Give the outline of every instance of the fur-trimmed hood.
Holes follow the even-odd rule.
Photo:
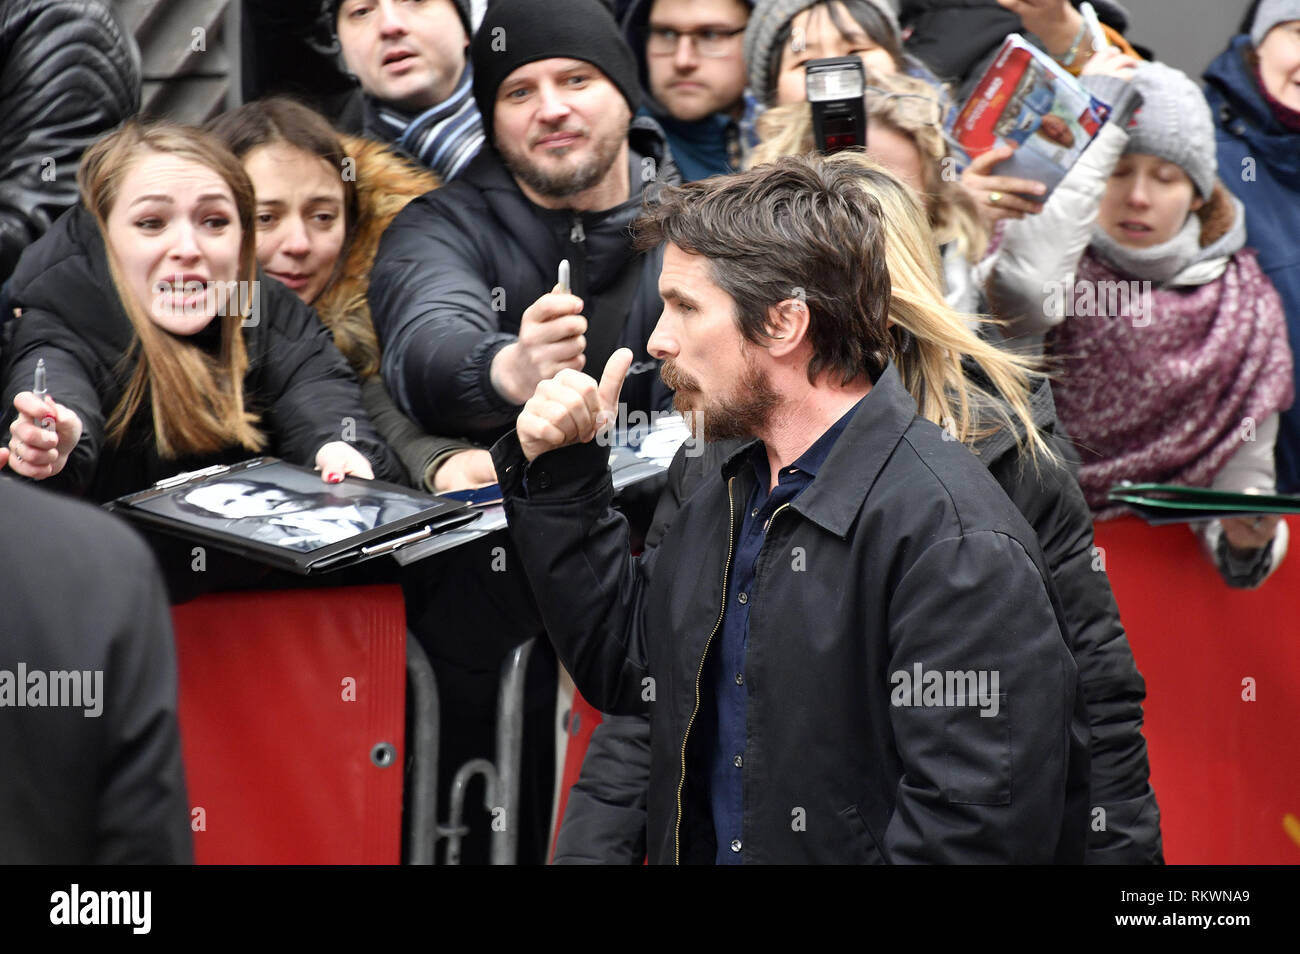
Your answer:
[[[353,160],[358,202],[358,219],[353,237],[330,284],[314,303],[320,318],[334,334],[337,344],[362,379],[379,372],[379,349],[367,301],[370,274],[382,235],[395,216],[412,200],[436,188],[440,183],[435,175],[405,158],[388,146],[368,139],[345,135],[340,137],[347,157]]]

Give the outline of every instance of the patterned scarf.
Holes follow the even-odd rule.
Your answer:
[[[436,173],[444,183],[456,176],[479,151],[484,141],[481,119],[472,94],[472,68],[467,62],[458,86],[446,100],[417,115],[406,113],[369,96],[365,96],[365,128],[367,133],[393,143]]]
[[[1107,490],[1122,480],[1207,486],[1263,419],[1290,406],[1293,398],[1290,351],[1282,306],[1276,291],[1258,266],[1254,250],[1235,251],[1220,277],[1194,287],[1145,287],[1089,249],[1080,259],[1075,286],[1096,289],[1094,318],[1077,312],[1047,335],[1044,346],[1058,362],[1054,391],[1059,417],[1080,450],[1082,462],[1078,481],[1097,519],[1109,519],[1126,512],[1106,501]],[[1133,294],[1109,294],[1109,289],[1128,288]]]

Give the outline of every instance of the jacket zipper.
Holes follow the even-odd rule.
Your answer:
[[[675,846],[674,865],[680,865],[680,829],[682,817],[682,797],[686,768],[686,748],[691,728],[700,706],[700,683],[708,649],[724,618],[730,565],[734,550],[734,502],[732,496],[734,477],[728,479],[729,520],[728,553],[722,583],[722,601],[717,619],[707,641],[699,664],[695,686],[695,703],[685,731],[681,748],[681,770],[677,795],[677,811],[675,829]]]

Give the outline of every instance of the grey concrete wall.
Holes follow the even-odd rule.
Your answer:
[[[1130,13],[1132,22],[1126,36],[1135,42],[1150,48],[1159,59],[1182,70],[1198,80],[1207,64],[1225,48],[1249,6],[1249,0],[1120,0]]]

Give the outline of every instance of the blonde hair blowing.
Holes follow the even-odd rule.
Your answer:
[[[918,97],[942,105],[933,87],[925,81],[901,73],[884,75],[873,73],[867,77],[872,86],[896,96],[883,96],[870,92],[864,97],[868,125],[882,125],[909,139],[920,154],[925,191],[922,198],[932,231],[939,245],[954,243],[962,256],[972,264],[980,260],[987,249],[989,236],[973,199],[953,176],[945,176],[945,167],[955,168],[941,125],[930,121],[922,104],[905,97]],[[755,165],[786,155],[805,153],[814,150],[811,108],[807,102],[769,109],[758,121],[757,131],[762,141],[754,150],[751,163]]]
[[[220,175],[232,191],[242,231],[238,279],[251,289],[256,278],[253,188],[238,160],[213,137],[195,128],[171,123],[131,120],[87,149],[77,172],[82,204],[95,215],[105,246],[114,289],[136,335],[122,360],[131,373],[120,401],[108,418],[106,433],[110,444],[119,445],[146,396],[150,399],[155,438],[160,456],[167,458],[214,453],[235,444],[257,452],[266,445],[266,437],[255,427],[259,417],[244,410],[243,379],[249,362],[240,326],[245,315],[228,309],[221,321],[221,345],[215,360],[191,341],[158,327],[129,291],[108,238],[107,220],[117,200],[123,178],[133,163],[146,151],[172,155],[201,164]],[[231,296],[241,304],[252,301],[252,294]]]
[[[946,301],[941,291],[938,248],[923,211],[913,192],[898,178],[860,151],[841,151],[828,161],[855,166],[860,174],[863,190],[877,200],[885,223],[885,254],[891,283],[890,322],[910,334],[913,345],[894,356],[903,384],[916,401],[920,415],[944,428],[973,450],[977,442],[1005,427],[1013,435],[1017,448],[1036,464],[1042,459],[1058,460],[1033,421],[1029,398],[1035,378],[1043,377],[1032,359],[1005,351],[982,339]],[[994,387],[992,393],[970,379],[963,368],[963,358],[971,357]]]

